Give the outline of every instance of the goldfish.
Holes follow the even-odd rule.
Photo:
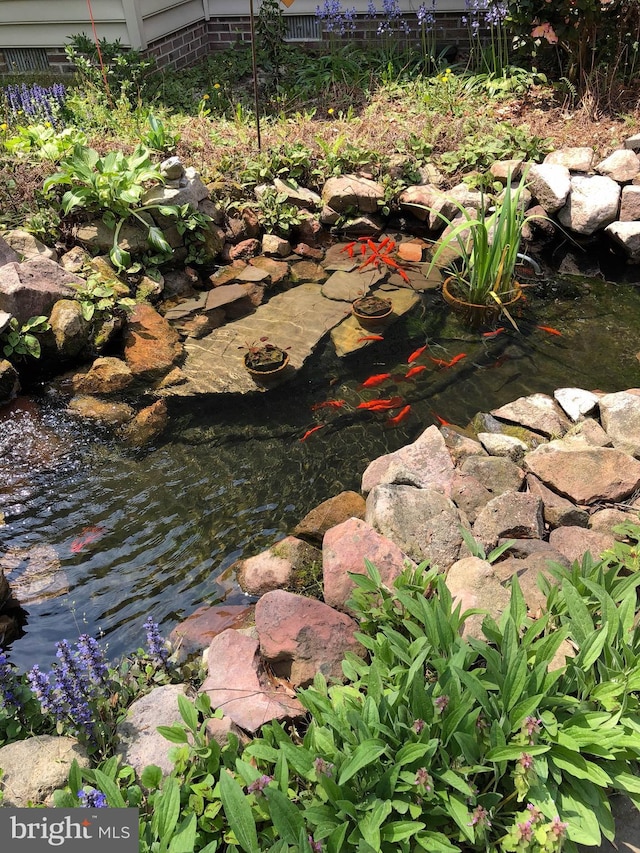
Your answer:
[[[398,408],[403,404],[402,398],[398,396],[387,399],[378,399],[360,403],[356,408],[372,411],[381,411]]]
[[[355,241],[353,241],[345,246],[340,250],[340,254],[341,253],[347,252],[349,255],[349,257],[353,257],[354,253],[354,246],[356,245]]]
[[[342,408],[346,404],[346,400],[330,400],[326,401],[320,402],[311,406],[311,411],[314,411],[322,409],[335,409]]]
[[[449,367],[449,362],[445,360],[438,358],[436,358],[429,356],[430,360],[437,366],[441,368],[445,368]]]
[[[372,375],[362,383],[362,387],[375,387],[381,384],[392,376],[390,373],[381,373],[383,374]]]
[[[409,356],[406,362],[410,364],[414,361],[417,360],[428,347],[426,343],[425,345],[413,351]]]
[[[434,412],[432,412],[433,417],[435,417],[438,422],[443,426],[449,426],[451,422],[449,422]]]
[[[449,363],[448,362],[448,367],[451,367],[463,359],[467,357],[465,353],[459,353],[451,359]]]
[[[411,410],[411,406],[407,403],[400,411],[396,416],[387,419],[386,424],[389,426],[396,426],[406,418],[409,414]]]
[[[406,380],[418,374],[427,369],[426,365],[416,365],[408,370],[404,377]]]
[[[383,341],[384,339],[383,335],[379,335],[373,334],[375,335],[369,335],[362,337],[358,338],[357,342],[374,341]]]
[[[325,424],[321,424],[306,431],[304,435],[299,439],[300,443],[306,441],[312,434],[321,429],[325,426]]]
[[[535,327],[550,334],[557,336],[562,336],[562,332],[552,327],[542,325],[538,325]]]
[[[106,532],[106,528],[102,526],[91,526],[83,529],[80,536],[73,541],[70,547],[71,553],[79,553],[85,546],[98,539]]]
[[[492,338],[496,337],[500,334],[505,331],[505,327],[500,327],[492,331],[482,333],[482,336],[486,338]]]

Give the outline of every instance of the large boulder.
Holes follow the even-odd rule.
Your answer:
[[[503,587],[493,568],[487,561],[471,556],[456,561],[449,569],[446,579],[446,584],[453,598],[454,606],[460,604],[462,612],[473,609],[483,611],[466,618],[463,628],[463,636],[468,637],[483,638],[482,623],[486,613],[498,621],[503,611],[509,606],[510,596],[508,590]]]
[[[623,250],[630,262],[636,262],[640,260],[640,221],[616,221],[606,226],[605,232],[612,241]]]
[[[362,213],[375,213],[379,208],[378,202],[384,201],[384,187],[380,184],[371,180],[354,175],[344,175],[336,177],[329,178],[322,189],[322,203],[338,213],[344,213],[351,209],[356,209]]]
[[[73,299],[77,292],[69,284],[80,286],[86,283],[83,279],[65,270],[58,264],[48,258],[38,257],[21,263],[10,263],[0,266],[0,310],[12,314],[22,324],[33,316],[48,316],[56,302],[61,299]]]
[[[319,601],[282,590],[274,590],[264,595],[256,604],[255,613],[256,630],[259,638],[261,655],[270,665],[276,674],[286,678],[294,687],[305,686],[311,683],[317,673],[322,673],[328,680],[342,680],[343,676],[341,665],[347,651],[364,656],[364,649],[355,638],[357,623],[350,617]]]
[[[618,149],[601,161],[595,166],[595,170],[601,175],[607,176],[617,182],[622,183],[633,180],[640,172],[640,161],[635,152],[627,149]]]
[[[564,165],[549,163],[533,164],[527,174],[528,187],[546,213],[551,214],[561,209],[567,200],[571,187],[571,179],[569,169]]]
[[[74,737],[61,737],[49,735],[40,735],[11,743],[0,748],[0,767],[3,771],[0,781],[3,797],[2,806],[12,808],[25,808],[35,805],[45,804],[50,805],[53,792],[67,783],[68,775],[74,759],[83,770],[90,767],[90,761],[86,750]]]
[[[592,176],[575,176],[571,178],[571,191],[566,203],[558,212],[558,220],[567,228],[582,235],[591,235],[596,231],[605,227],[617,219],[621,193],[620,184],[608,177],[600,175]]]
[[[537,393],[525,397],[521,397],[512,402],[491,411],[492,416],[501,420],[520,425],[548,437],[562,436],[571,426],[570,422],[553,398],[545,394]]]
[[[638,394],[622,391],[602,396],[599,401],[601,422],[604,429],[616,448],[624,451],[636,457],[640,457],[640,398]]]
[[[167,373],[178,359],[182,356],[183,351],[178,334],[160,314],[149,304],[138,304],[129,319],[126,330],[124,354],[126,362],[134,377],[147,380],[156,379]]]
[[[279,588],[301,588],[310,584],[319,578],[320,573],[321,553],[319,549],[293,536],[288,536],[258,555],[238,561],[234,566],[237,574],[238,583],[242,590],[251,595],[260,595]]]
[[[565,167],[570,171],[577,172],[587,172],[591,171],[595,157],[594,151],[592,147],[583,146],[581,147],[574,147],[562,148],[551,152],[545,156],[544,164],[548,164],[559,165]]]
[[[78,356],[87,345],[89,340],[91,328],[90,323],[86,321],[83,315],[81,303],[74,299],[61,299],[56,302],[49,317],[49,321],[54,339],[58,357],[64,361]]]
[[[169,638],[173,650],[172,657],[180,663],[209,647],[214,637],[230,628],[237,629],[248,627],[254,622],[254,605],[235,605],[222,603],[214,605],[203,605],[174,627]]]
[[[366,502],[362,495],[353,491],[344,491],[333,497],[328,499],[312,509],[296,526],[293,531],[294,535],[311,541],[315,544],[321,544],[325,533],[331,528],[353,517],[363,519],[366,511]]]
[[[388,483],[410,484],[417,487],[434,489],[446,495],[450,492],[454,469],[454,465],[442,435],[436,426],[430,426],[412,443],[393,452],[374,459],[365,470],[362,479],[362,491],[366,493],[379,484]]]

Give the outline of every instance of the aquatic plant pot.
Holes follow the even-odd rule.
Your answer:
[[[508,298],[503,300],[501,305],[496,303],[490,304],[479,304],[469,303],[455,293],[456,279],[451,276],[444,280],[442,290],[444,299],[465,323],[473,327],[478,327],[495,321],[502,312],[503,308],[509,309],[522,298],[522,290],[518,283],[514,282]]]
[[[352,304],[352,312],[354,316],[362,326],[366,327],[379,325],[385,321],[393,312],[393,306],[390,300],[375,296],[364,296],[355,300]]]
[[[250,375],[257,381],[262,382],[267,382],[282,375],[289,363],[289,354],[285,351],[277,347],[268,345],[258,351],[247,352],[244,356],[244,361],[245,367]]]

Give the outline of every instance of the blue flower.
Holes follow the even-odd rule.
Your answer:
[[[95,788],[91,788],[88,790],[79,790],[77,794],[81,807],[88,808],[104,808],[108,807],[107,799],[104,793]]]
[[[154,622],[150,615],[143,625],[146,631],[147,645],[149,653],[152,657],[159,658],[163,664],[168,660],[169,653],[160,634],[158,624]]]

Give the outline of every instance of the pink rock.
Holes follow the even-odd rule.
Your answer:
[[[287,678],[295,687],[308,685],[319,671],[328,679],[339,680],[343,678],[341,664],[347,650],[363,656],[364,650],[355,638],[357,623],[348,616],[319,601],[282,590],[275,590],[264,595],[256,605],[256,628],[259,637],[261,654],[277,674]]]
[[[578,504],[589,504],[601,501],[617,501],[630,495],[640,487],[640,462],[617,449],[599,448],[566,451],[543,445],[526,455],[524,461],[524,466],[550,488]]]
[[[237,245],[229,247],[229,259],[232,261],[239,259],[248,259],[257,255],[260,253],[261,246],[261,242],[253,238],[252,238],[241,241]]]
[[[577,560],[581,561],[583,554],[589,551],[595,560],[599,559],[602,553],[615,545],[614,535],[579,527],[561,527],[550,532],[549,539],[550,545],[559,551],[571,561]]]
[[[10,262],[0,267],[0,310],[11,314],[17,318],[20,323],[25,323],[30,317],[43,315],[48,316],[55,303],[61,299],[70,299],[75,297],[76,291],[68,285],[74,284],[79,286],[86,284],[84,280],[69,272],[52,260],[40,256],[22,263]]]
[[[221,708],[234,723],[249,732],[256,732],[264,724],[274,719],[281,720],[303,716],[305,711],[290,689],[268,676],[258,652],[258,641],[243,635],[233,629],[227,629],[214,638],[209,648],[208,659],[208,676],[199,691],[209,694],[213,708]]]
[[[345,491],[328,499],[310,511],[299,523],[294,530],[294,534],[321,543],[326,532],[331,528],[353,517],[363,519],[365,514],[366,506],[365,499],[359,494],[353,491]]]
[[[451,566],[447,574],[446,584],[454,600],[454,606],[460,604],[463,612],[469,609],[478,609],[487,613],[497,620],[510,603],[510,593],[501,584],[492,567],[488,562],[471,556],[459,560]],[[463,629],[463,636],[483,638],[482,625],[484,613],[473,615],[466,619]]]
[[[377,485],[385,483],[400,483],[414,485],[420,488],[431,488],[449,497],[454,468],[451,457],[440,432],[436,426],[430,426],[413,443],[373,460],[364,472],[362,480],[362,491],[367,493]]]
[[[365,574],[364,559],[368,560],[375,565],[386,585],[391,585],[394,579],[399,576],[406,564],[415,565],[393,542],[378,533],[368,524],[360,519],[352,518],[326,531],[323,542],[323,566],[324,600],[330,606],[345,610],[345,604],[355,586],[348,576],[348,572]]]
[[[180,661],[184,661],[192,655],[203,650],[209,646],[215,636],[230,628],[236,628],[245,627],[253,621],[254,605],[235,605],[219,604],[211,606],[206,605],[199,608],[173,628],[169,638],[173,648],[177,654]]]
[[[314,565],[320,566],[321,554],[319,549],[293,536],[287,536],[270,548],[253,557],[240,561],[235,565],[238,583],[242,590],[252,595],[262,595],[272,590],[295,585],[297,574],[302,573],[306,576],[312,573]]]

